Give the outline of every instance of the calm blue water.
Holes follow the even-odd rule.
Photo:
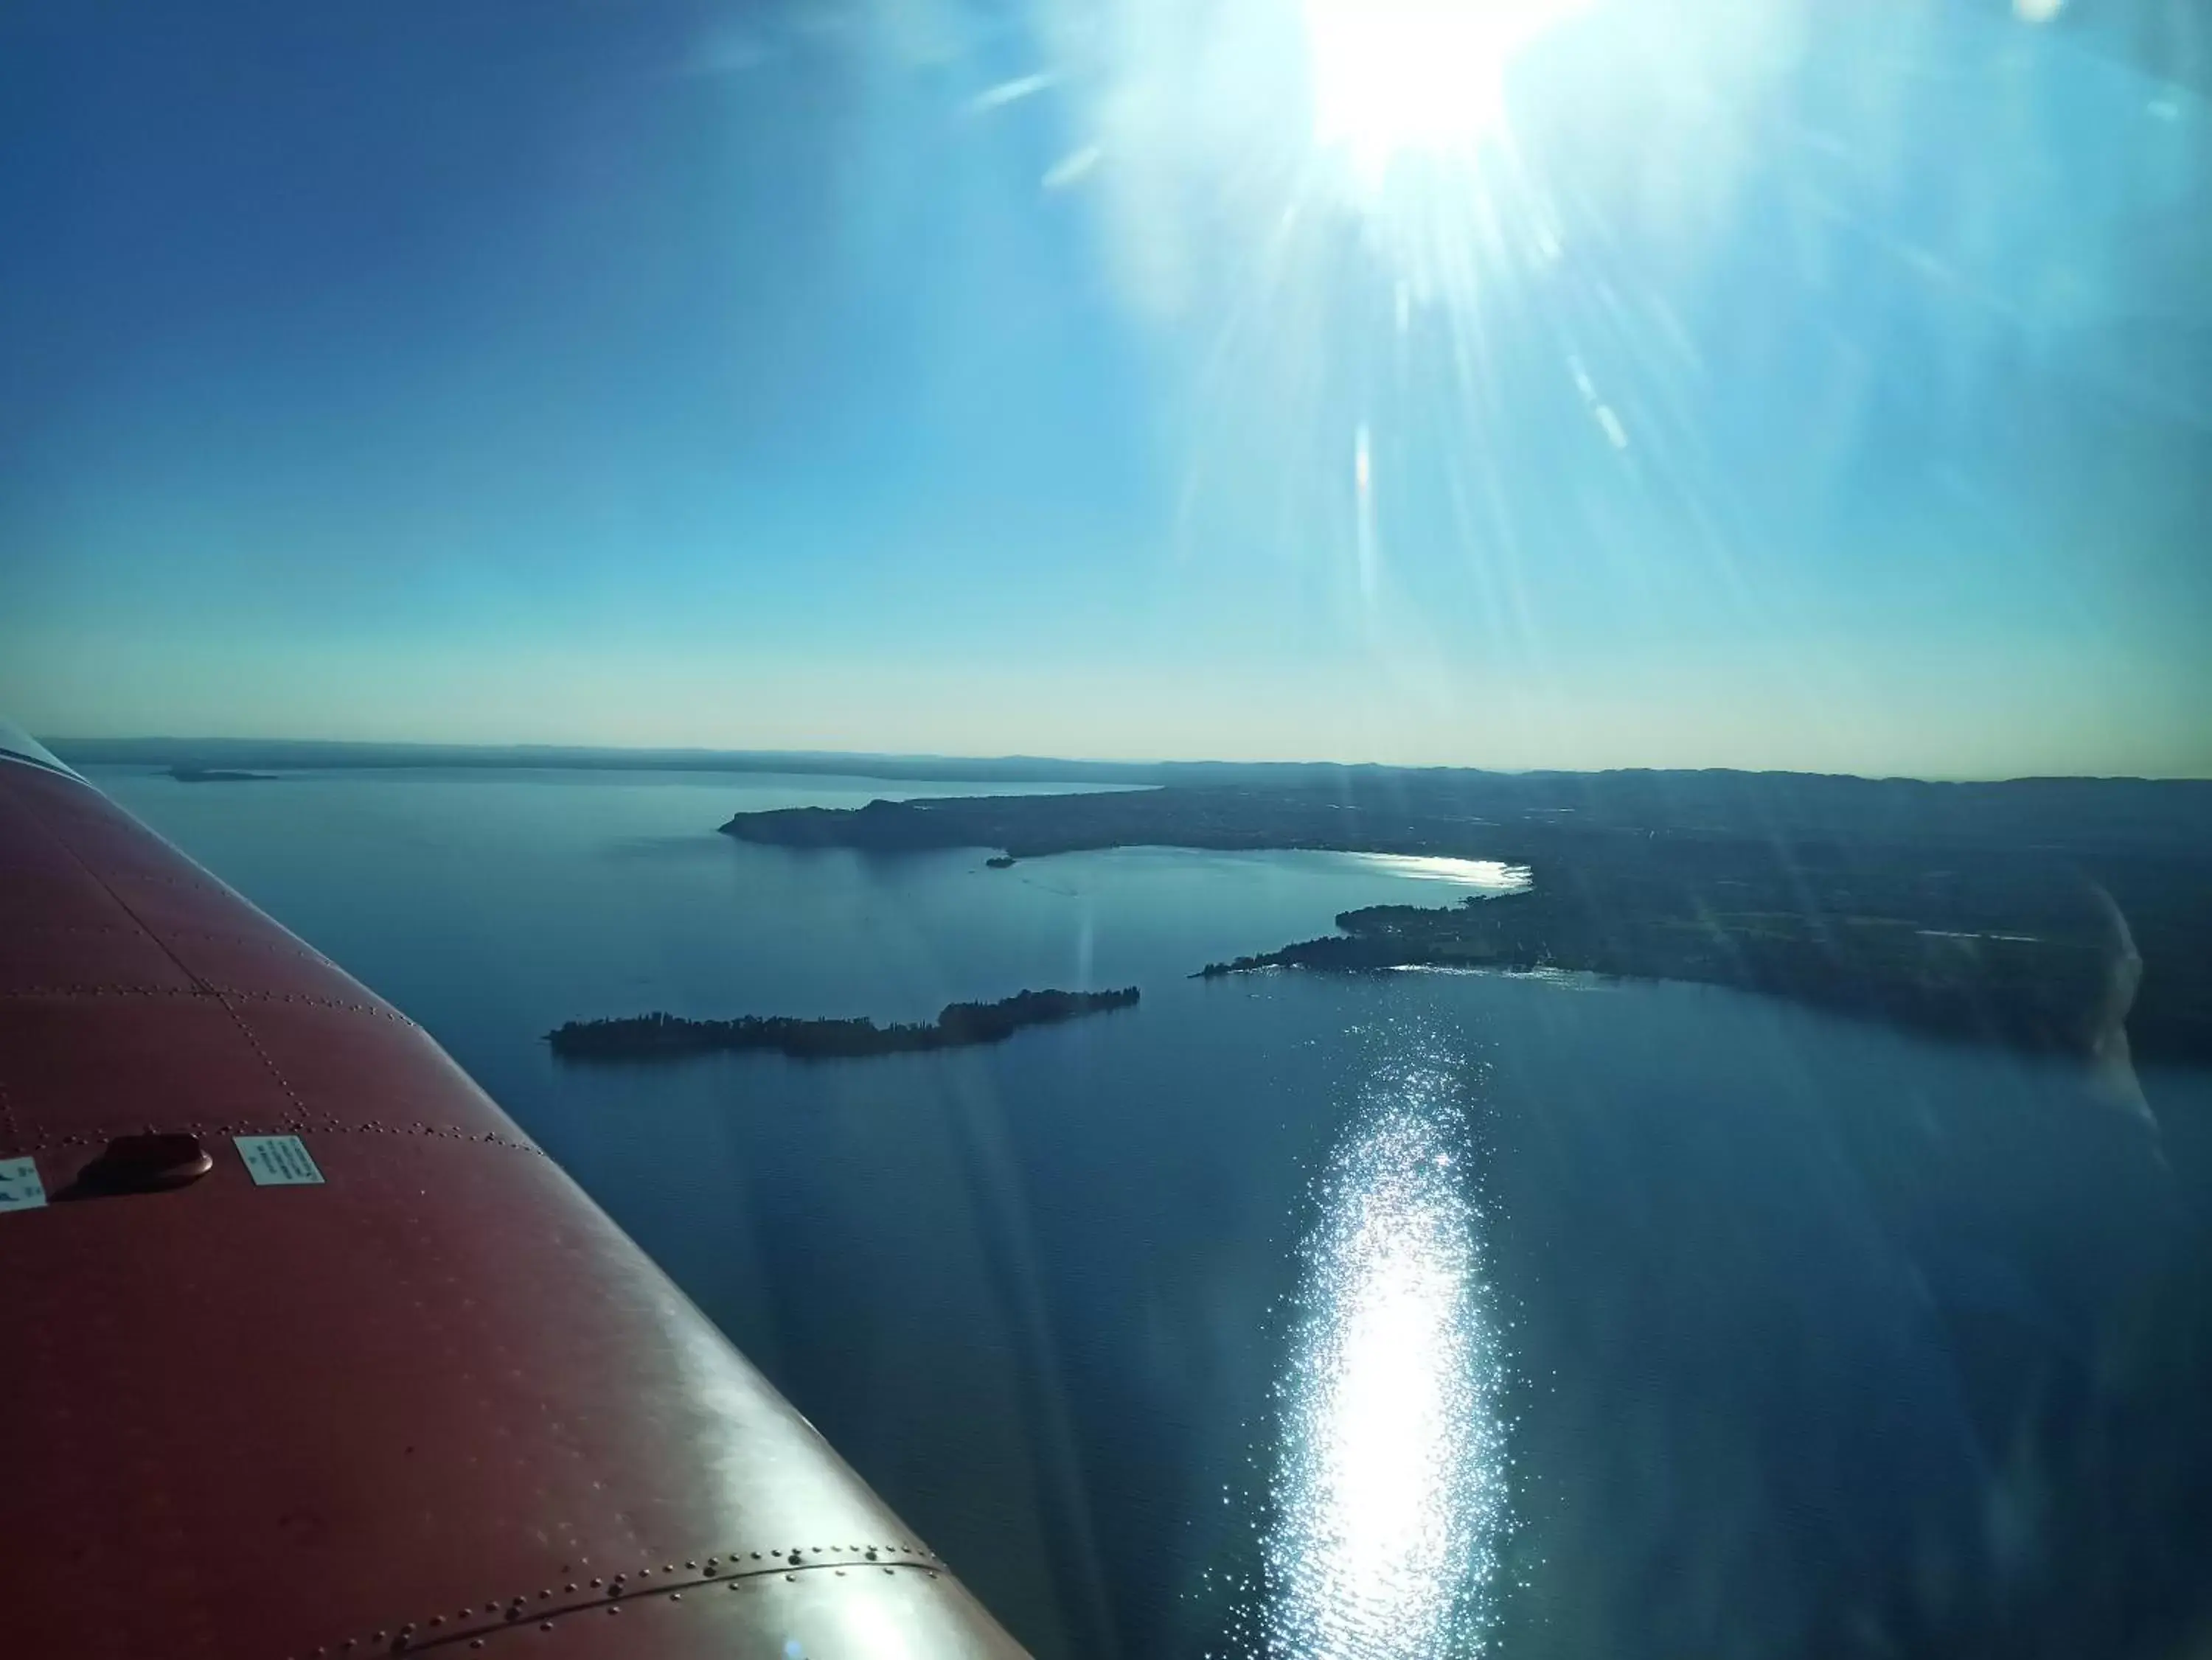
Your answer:
[[[734,809],[968,790],[830,779],[587,773],[343,773],[199,787],[112,768],[100,785],[424,1023],[611,1210],[1041,1655],[1667,1656],[2117,1650],[2118,1630],[2193,1609],[2191,1542],[2175,1530],[2207,1439],[2179,1316],[2196,1287],[2206,1075],[2146,1070],[2155,1133],[2069,1069],[1918,1039],[1714,989],[1441,974],[1188,980],[1200,964],[1326,931],[1337,910],[1388,900],[1448,903],[1471,888],[1345,856],[1129,850],[983,868],[983,851],[881,858],[746,846],[711,833]],[[823,1065],[730,1056],[641,1070],[556,1065],[538,1038],[563,1019],[639,1011],[927,1015],[949,999],[1133,982],[1143,1005],[979,1051]]]

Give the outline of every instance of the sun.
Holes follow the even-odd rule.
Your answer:
[[[1505,70],[1516,52],[1583,5],[1585,0],[1306,0],[1304,12],[1316,145],[1347,155],[1363,173],[1377,177],[1401,155],[1451,155],[1479,148],[1505,125]]]

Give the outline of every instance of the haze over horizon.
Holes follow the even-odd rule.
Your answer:
[[[1808,1],[1471,0],[1210,0],[1190,7],[903,0],[317,9],[225,0],[206,8],[25,9],[0,21],[0,212],[20,233],[0,281],[0,710],[42,736],[187,735],[1137,760],[1324,760],[1524,769],[1721,766],[1910,777],[2212,773],[2212,107],[2175,65],[2110,47],[2126,7],[1893,0],[1840,17]]]
[[[695,763],[722,760],[746,763],[732,771],[771,772],[780,757],[818,772],[829,762],[852,761],[854,776],[870,777],[867,763],[896,763],[897,776],[959,780],[963,766],[991,772],[1030,768],[1036,779],[1049,779],[1055,766],[1095,769],[1293,767],[1486,772],[1505,775],[1637,772],[1717,772],[1856,778],[1874,782],[1984,784],[2069,779],[2194,783],[2212,781],[2195,773],[1995,773],[1985,775],[1838,772],[1802,767],[1734,767],[1727,766],[1486,766],[1478,763],[1370,760],[1328,755],[1082,754],[1053,751],[985,752],[866,748],[763,748],[748,746],[571,743],[557,741],[475,742],[410,739],[328,739],[283,735],[52,734],[43,740],[65,760],[81,764],[290,767],[389,766],[398,752],[423,752],[425,766],[509,766],[540,752],[562,758],[548,765],[600,765],[611,758],[649,757],[699,770]],[[352,758],[320,752],[353,749]]]

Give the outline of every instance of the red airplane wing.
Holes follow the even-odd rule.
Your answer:
[[[584,1193],[416,1026],[26,741],[0,734],[0,1266],[6,1348],[0,1359],[0,1623],[10,1653],[42,1660],[102,1657],[361,1657],[393,1652],[532,1657],[1014,1657],[1022,1652],[930,1552]]]

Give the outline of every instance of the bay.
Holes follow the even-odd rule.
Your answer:
[[[424,1024],[568,1168],[1040,1655],[1632,1655],[2097,1650],[2117,1621],[2188,1609],[2172,1494],[2095,1438],[2112,1418],[2151,1414],[2172,1482],[2208,1467],[2205,1425],[2160,1392],[2203,1233],[2204,1073],[2147,1071],[2140,1105],[2061,1065],[1917,1038],[1716,988],[1443,973],[1187,978],[1200,965],[1325,932],[1340,909],[1494,890],[1498,875],[1326,854],[1118,850],[985,867],[986,849],[884,857],[738,845],[713,831],[732,810],[988,789],[697,773],[335,772],[218,785],[104,768],[94,782]],[[562,1065],[541,1040],[562,1020],[644,1011],[927,1018],[946,1001],[1133,983],[1142,1005],[979,1050],[827,1064],[728,1055],[648,1068]]]

